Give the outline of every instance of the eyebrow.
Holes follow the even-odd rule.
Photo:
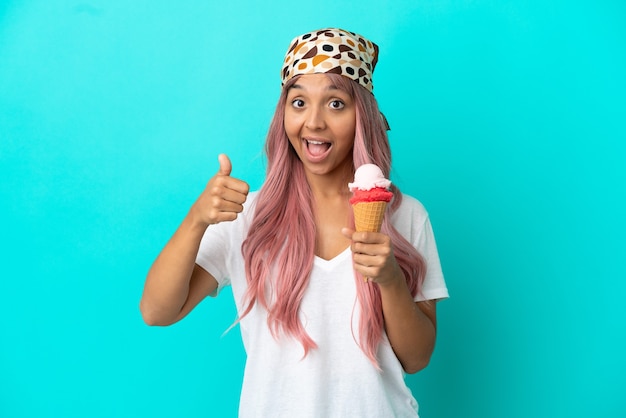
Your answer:
[[[302,85],[298,84],[294,84],[289,88],[291,89],[295,89],[306,90]],[[341,90],[341,89],[333,85],[329,85],[325,90],[325,91],[336,90]]]

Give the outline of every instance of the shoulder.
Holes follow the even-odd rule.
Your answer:
[[[415,242],[422,231],[425,225],[427,225],[429,216],[427,211],[423,204],[418,199],[406,194],[402,194],[402,199],[399,206],[391,216],[391,221],[395,229],[410,242]]]
[[[428,213],[424,205],[417,199],[412,196],[402,193],[401,194],[402,199],[400,205],[392,215],[392,222],[396,224],[396,221],[408,218],[419,223],[425,222],[428,218]]]

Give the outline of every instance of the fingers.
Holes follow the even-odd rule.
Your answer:
[[[342,228],[341,232],[344,236],[352,241],[351,246],[354,267],[363,277],[375,282],[387,281],[393,275],[395,259],[392,248],[390,237],[382,233],[370,232],[356,232],[349,228]]]
[[[363,248],[371,246],[384,245],[390,245],[390,238],[386,235],[382,233],[372,232],[358,232],[348,228],[343,227],[341,231],[344,236],[349,239],[353,242],[353,251],[355,248],[355,246],[359,248]]]
[[[363,264],[368,264],[377,259],[382,260],[386,260],[392,253],[391,247],[383,244],[366,244],[354,242],[351,247],[355,261],[363,260]],[[370,262],[366,262],[367,259]]]
[[[207,206],[206,213],[209,220],[209,224],[235,220],[238,214],[243,211],[243,204],[247,196],[239,194],[228,198],[228,200],[220,196],[212,195],[209,200],[210,202]]]
[[[388,257],[391,253],[391,239],[386,235],[381,233],[371,232],[356,232],[348,228],[342,228],[342,233],[344,236],[352,241],[351,248],[355,258],[355,262],[359,260],[360,256],[378,256],[384,258]]]
[[[389,237],[381,233],[363,232],[353,232],[350,236],[351,229],[345,228],[341,231],[346,237],[352,240],[351,247],[354,262],[359,265],[368,266],[385,264],[387,259],[392,255],[391,241]]]
[[[393,258],[382,254],[372,255],[360,253],[353,253],[353,266],[355,270],[370,281],[378,282],[383,281],[387,281],[393,271]]]
[[[249,185],[244,181],[228,176],[224,176],[218,174],[210,181],[208,189],[209,193],[213,196],[228,201],[240,204],[245,201],[249,190]]]

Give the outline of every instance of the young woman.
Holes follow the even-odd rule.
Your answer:
[[[377,61],[378,47],[358,34],[339,29],[323,29],[295,37],[287,53],[282,73],[283,89],[265,142],[268,164],[265,182],[259,191],[251,193],[245,181],[231,177],[231,163],[226,155],[219,155],[219,169],[150,269],[141,301],[142,316],[149,325],[169,325],[185,317],[206,295],[216,295],[225,285],[232,285],[247,360],[240,403],[240,417],[417,417],[417,403],[404,381],[404,373],[415,373],[427,365],[434,349],[436,333],[436,301],[448,297],[428,216],[421,203],[392,186],[394,197],[388,208],[381,232],[355,232],[348,187],[358,166],[367,163],[377,164],[388,178],[391,161],[386,122],[372,93],[372,74]]]

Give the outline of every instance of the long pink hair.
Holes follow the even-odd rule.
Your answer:
[[[257,197],[255,212],[248,234],[242,246],[248,287],[245,298],[245,306],[240,319],[250,312],[256,302],[268,310],[268,326],[275,337],[282,331],[300,341],[304,349],[304,355],[318,346],[306,332],[298,316],[300,304],[307,287],[314,260],[315,236],[315,215],[313,211],[313,197],[304,172],[303,166],[289,141],[284,128],[284,118],[287,93],[298,77],[294,77],[284,85],[268,134],[265,147],[268,163],[265,182]],[[353,152],[354,168],[366,163],[373,163],[379,166],[388,179],[391,165],[391,152],[384,123],[373,95],[353,81],[340,75],[326,74],[336,87],[345,91],[353,97],[356,105],[356,125]],[[357,298],[360,304],[359,334],[359,346],[377,368],[376,352],[384,331],[384,324],[380,291],[377,285],[366,282],[355,272]],[[402,195],[396,186],[392,185],[394,198],[388,207],[381,231],[390,236],[395,256],[408,284],[411,294],[415,297],[421,289],[426,267],[424,260],[414,247],[391,225],[389,219],[401,203]]]

